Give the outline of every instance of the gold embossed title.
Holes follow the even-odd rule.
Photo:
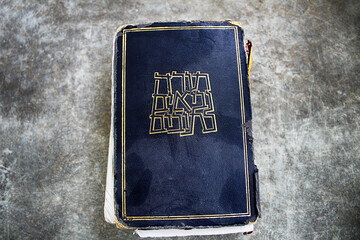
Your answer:
[[[194,127],[200,122],[202,129],[202,133],[206,133],[217,132],[217,126],[212,93],[211,88],[209,74],[200,72],[190,73],[186,71],[182,73],[173,72],[162,75],[157,72],[154,73],[154,92],[152,95],[152,107],[150,117],[150,134],[166,133],[169,134],[180,134],[180,136],[190,136],[194,134]]]

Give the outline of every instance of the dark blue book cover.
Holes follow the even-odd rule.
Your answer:
[[[115,38],[114,55],[113,91],[114,193],[116,222],[119,227],[142,228],[220,226],[243,225],[255,222],[259,214],[257,179],[257,170],[253,160],[251,125],[252,118],[247,58],[244,47],[243,30],[237,23],[227,21],[223,22],[194,22],[154,23],[146,25],[127,25],[118,30]]]

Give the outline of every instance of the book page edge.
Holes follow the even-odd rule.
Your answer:
[[[187,230],[183,229],[169,229],[147,230],[135,230],[135,234],[136,232],[141,238],[156,237],[162,237],[195,236],[218,235],[230,234],[243,233],[248,233],[253,231],[254,229],[254,225],[250,224],[251,225],[239,226],[233,226],[214,228],[196,228]]]

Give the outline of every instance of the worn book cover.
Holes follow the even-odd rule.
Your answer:
[[[257,169],[253,161],[249,72],[249,58],[245,50],[242,28],[238,22],[226,21],[222,22],[190,22],[156,23],[140,25],[124,25],[117,31],[114,42],[112,105],[112,116],[105,210],[105,217],[107,221],[116,223],[121,228],[153,229],[170,228],[194,228],[247,225],[255,222],[260,213],[257,179]]]

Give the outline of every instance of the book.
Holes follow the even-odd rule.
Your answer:
[[[240,232],[253,232],[253,226],[260,214],[258,179],[258,170],[253,160],[250,90],[251,45],[244,46],[244,32],[240,24],[232,21],[214,22],[160,22],[136,25],[124,25],[117,30],[114,39],[112,94],[112,113],[104,212],[106,221],[115,224],[120,228],[134,229],[141,237],[158,236],[176,236],[222,234]]]

